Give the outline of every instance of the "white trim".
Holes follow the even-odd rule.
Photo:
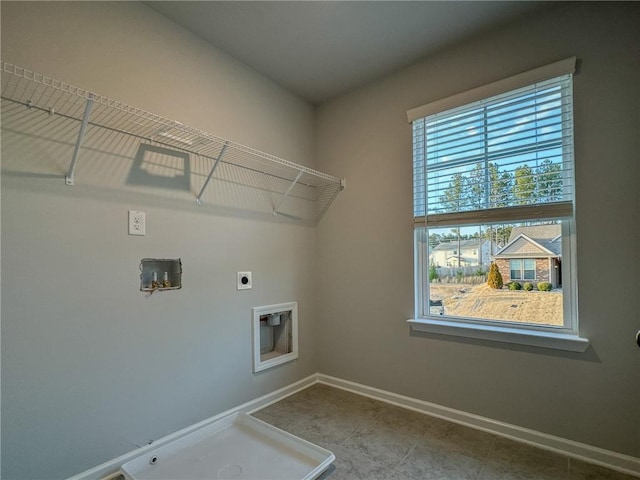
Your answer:
[[[589,463],[594,464],[633,476],[640,477],[640,458],[630,456],[611,451],[518,426],[413,398],[353,382],[322,374],[318,374],[318,383],[327,385],[391,404],[429,415],[469,427],[480,430]]]
[[[127,462],[180,438],[190,433],[206,426],[222,418],[237,412],[242,412],[250,414],[256,411],[279,401],[317,383],[317,374],[313,374],[289,385],[238,406],[225,411],[159,439],[150,444],[129,452],[107,462],[69,478],[68,480],[106,480],[114,478],[120,475],[120,466]]]
[[[575,335],[545,330],[510,327],[505,327],[483,323],[466,323],[428,318],[406,320],[413,330],[422,332],[465,337],[506,343],[510,343],[569,351],[582,353],[589,347],[589,340]]]
[[[408,110],[407,115],[409,123],[415,120],[490,97],[556,77],[563,75],[575,73],[576,57],[566,59],[522,73],[485,85],[442,99]]]

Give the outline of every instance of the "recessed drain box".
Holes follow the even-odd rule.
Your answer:
[[[252,308],[253,320],[253,369],[254,373],[298,358],[298,326],[297,303],[292,302]]]

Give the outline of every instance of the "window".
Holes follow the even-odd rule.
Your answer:
[[[553,339],[548,346],[578,350],[586,349],[586,340],[578,338],[577,321],[575,263],[573,127],[573,97],[572,86],[575,57],[412,110],[408,114],[413,130],[414,204],[416,268],[416,316],[411,321],[413,327],[422,330],[491,338],[491,332],[499,332],[519,343],[540,344],[540,337]],[[443,244],[456,245],[454,252],[457,269],[435,268]],[[521,281],[537,280],[552,284],[551,290],[523,291]],[[485,278],[496,269],[503,277],[504,288],[491,288]],[[432,307],[435,303],[443,306],[435,312]],[[465,255],[472,248],[473,256]]]
[[[535,259],[510,259],[510,280],[535,280],[536,276],[535,263]]]

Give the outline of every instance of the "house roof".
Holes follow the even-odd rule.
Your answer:
[[[557,255],[561,256],[561,224],[548,224],[546,225],[527,226],[515,227],[513,228],[511,233],[510,240],[517,237],[521,233],[522,233],[542,246]]]
[[[466,263],[473,264],[478,262],[478,259],[476,258],[471,257],[463,256],[458,257],[457,255],[451,255],[447,257],[447,261],[449,262],[456,261],[457,263],[458,259],[459,259],[461,263]]]
[[[481,245],[478,239],[472,239],[470,240],[457,240],[442,242],[434,247],[433,247],[432,251],[441,250],[457,250],[458,248],[462,249],[477,248]],[[482,244],[484,245],[488,241],[484,241]]]
[[[550,256],[561,257],[561,226],[558,224],[548,224],[550,225],[522,226],[513,228],[508,243],[500,250],[496,253],[495,257],[546,257]]]
[[[523,233],[528,236],[528,237],[537,241],[547,239],[553,239],[561,235],[561,224],[545,224],[547,225],[523,226],[519,226],[513,227],[509,240],[510,241],[516,238],[519,234]]]

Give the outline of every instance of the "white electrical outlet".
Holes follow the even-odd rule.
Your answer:
[[[128,231],[129,235],[138,235],[143,236],[146,234],[145,213],[146,212],[130,210],[128,212],[128,226],[129,224]]]
[[[252,289],[252,272],[237,272],[237,289],[239,290]]]

